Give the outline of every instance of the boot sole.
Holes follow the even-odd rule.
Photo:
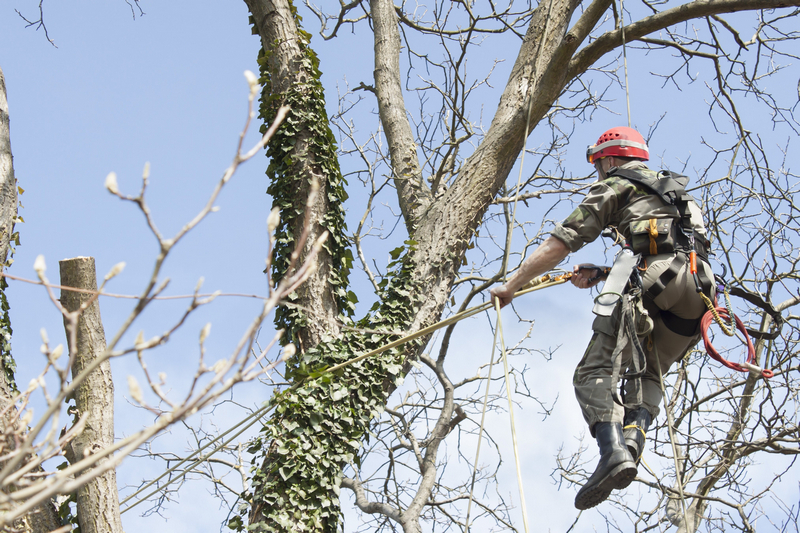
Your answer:
[[[606,500],[613,490],[627,488],[633,481],[637,474],[637,469],[634,463],[626,461],[616,467],[604,478],[600,482],[593,486],[584,486],[578,493],[575,500],[575,507],[580,510],[585,510],[594,507]]]

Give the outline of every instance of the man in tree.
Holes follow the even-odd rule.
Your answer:
[[[589,509],[604,501],[614,489],[624,489],[634,480],[649,424],[659,411],[661,374],[688,352],[700,338],[699,325],[704,309],[701,291],[713,298],[712,273],[707,261],[707,239],[700,209],[684,189],[689,178],[665,171],[653,172],[643,162],[650,158],[646,142],[635,129],[620,127],[606,131],[587,152],[587,160],[596,167],[598,177],[583,201],[521,265],[517,271],[506,283],[490,290],[503,307],[512,301],[514,293],[532,279],[545,273],[560,263],[568,254],[595,240],[605,228],[612,227],[625,242],[594,309],[593,336],[573,378],[576,395],[585,419],[600,448],[600,459],[595,471],[576,496],[575,505],[577,509]],[[603,279],[601,270],[592,265],[576,265],[571,280],[577,288],[591,288]],[[624,382],[622,398],[616,393],[621,376]],[[609,287],[616,281],[618,288]]]

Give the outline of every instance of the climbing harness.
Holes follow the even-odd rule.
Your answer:
[[[697,333],[698,325],[702,333],[706,351],[711,357],[727,367],[742,372],[756,372],[767,378],[772,377],[772,371],[754,365],[755,351],[749,334],[754,332],[746,328],[739,318],[735,316],[731,308],[729,296],[731,292],[722,277],[716,276],[719,286],[718,291],[724,294],[726,307],[718,307],[708,296],[711,292],[712,282],[697,265],[698,257],[707,263],[709,244],[705,237],[694,229],[692,222],[691,196],[685,190],[689,177],[663,170],[655,178],[636,170],[616,168],[609,170],[609,176],[619,176],[645,188],[660,198],[665,204],[675,206],[679,216],[676,224],[669,218],[652,218],[634,222],[631,226],[631,239],[628,244],[633,251],[649,255],[675,252],[675,257],[659,279],[642,294],[646,300],[652,302],[678,274],[688,259],[690,272],[694,280],[697,292],[708,309],[699,323],[680,318],[667,311],[661,311],[662,320],[670,330],[682,335],[691,336]],[[709,335],[709,327],[712,321],[716,322],[727,336],[734,336],[737,330],[743,335],[748,354],[745,362],[741,364],[728,361],[712,346]],[[776,321],[781,320],[779,312],[755,296],[738,288],[737,293],[770,313]]]

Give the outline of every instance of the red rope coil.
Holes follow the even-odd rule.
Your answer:
[[[750,372],[751,370],[760,370],[761,375],[765,378],[771,378],[774,374],[771,370],[760,368],[754,365],[755,357],[755,348],[747,332],[746,328],[738,316],[734,315],[734,318],[737,329],[742,333],[746,341],[747,347],[747,357],[745,365],[728,361],[714,348],[709,338],[709,328],[714,319],[712,311],[707,311],[703,316],[701,320],[701,329],[706,352],[715,360],[727,367],[740,372]],[[715,307],[717,314],[725,320],[730,321],[730,317],[726,308],[722,307]]]

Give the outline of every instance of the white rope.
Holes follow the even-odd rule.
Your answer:
[[[525,533],[529,532],[527,512],[527,508],[524,495],[521,467],[515,428],[515,423],[511,383],[508,368],[507,354],[504,341],[500,316],[499,300],[495,300],[497,316],[497,329],[500,339],[504,369],[506,389],[509,409],[513,450],[515,459],[520,496],[520,503],[522,510]]]
[[[529,532],[526,506],[515,429],[512,392],[509,378],[505,345],[502,335],[502,325],[499,301],[494,300],[497,317],[497,325],[493,342],[489,370],[489,377],[487,381],[476,453],[476,459],[474,464],[466,520],[465,533],[469,532],[469,519],[474,490],[474,486],[484,426],[484,419],[488,401],[488,396],[498,331],[500,331],[502,355],[504,366],[506,386],[511,424],[513,448],[514,452],[523,517],[523,524],[526,533]],[[530,94],[526,113],[525,130],[518,178],[513,206],[511,223],[506,242],[502,266],[503,270],[502,279],[506,280],[508,262],[516,217],[516,213],[520,191],[526,151],[525,146],[530,130],[530,124],[533,102],[533,98]],[[541,56],[542,46],[548,35],[553,4],[553,0],[550,0],[544,31],[538,47],[531,77],[531,85],[536,82]]]
[[[623,0],[620,0],[620,18],[622,42],[623,56],[626,99],[627,109],[628,127],[631,127],[631,114],[630,101],[629,84],[627,60],[626,48],[625,29],[624,19]]]
[[[493,340],[489,364],[488,374],[486,384],[479,431],[475,458],[470,488],[470,492],[465,523],[465,533],[468,533],[470,524],[470,515],[473,499],[476,476],[480,454],[482,440],[485,424],[485,417],[488,403],[489,389],[491,382],[492,372],[494,361],[495,348],[497,343],[497,338],[498,328],[495,328],[495,332]]]

